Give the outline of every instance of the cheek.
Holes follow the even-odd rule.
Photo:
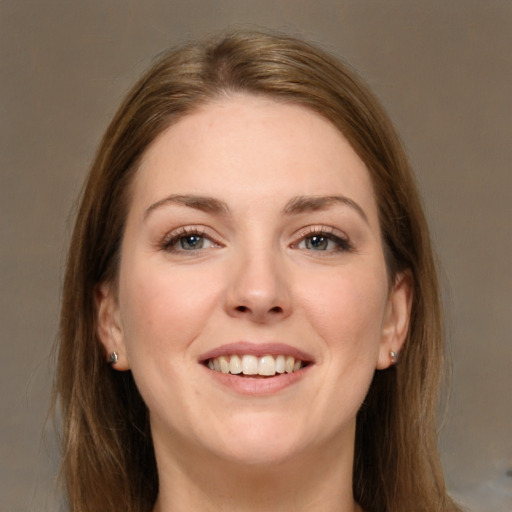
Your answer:
[[[381,277],[370,269],[352,267],[339,269],[325,276],[317,274],[314,279],[304,279],[301,286],[296,289],[300,291],[301,313],[306,320],[308,327],[313,329],[312,335],[319,339],[325,348],[320,365],[323,378],[322,391],[317,394],[311,415],[315,411],[329,411],[327,419],[324,413],[315,415],[322,418],[322,427],[332,433],[339,432],[341,426],[354,421],[367,393],[377,366],[382,333],[382,326],[387,300],[387,282],[385,274]]]
[[[169,265],[153,264],[136,265],[133,262],[125,276],[121,275],[119,296],[122,316],[123,335],[130,367],[140,392],[152,415],[156,418],[165,418],[168,410],[175,410],[176,421],[182,421],[188,407],[185,398],[190,396],[191,390],[186,377],[194,361],[190,356],[189,348],[201,332],[211,316],[212,310],[219,301],[218,295],[219,283],[213,279],[214,274],[209,272],[207,277],[198,269],[172,269]]]
[[[386,304],[387,292],[385,277],[366,272],[357,272],[357,269],[342,269],[341,271],[329,274],[322,278],[316,277],[314,282],[307,282],[298,288],[301,292],[302,296],[301,302],[310,323],[316,331],[329,347],[331,352],[338,352],[351,353],[352,362],[359,356],[364,357],[370,353],[377,357],[381,337],[382,327]]]
[[[174,269],[169,265],[154,264],[132,265],[129,273],[121,284],[120,292],[123,332],[129,354],[158,350],[163,355],[182,349],[188,345],[202,329],[212,310],[218,301],[219,284],[215,279],[215,272],[206,275],[197,268]]]

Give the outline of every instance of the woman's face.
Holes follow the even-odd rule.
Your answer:
[[[99,287],[99,334],[107,350],[119,352],[118,371],[129,368],[149,409],[155,449],[177,454],[198,450],[232,460],[253,463],[281,460],[334,447],[352,449],[356,415],[376,369],[390,366],[389,350],[398,351],[406,333],[411,298],[406,278],[390,284],[386,270],[376,204],[367,168],[337,129],[322,117],[303,107],[240,94],[208,105],[181,119],[163,133],[148,149],[137,172],[122,245],[118,287]]]

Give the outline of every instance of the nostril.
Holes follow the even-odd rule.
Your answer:
[[[268,312],[274,314],[279,314],[283,313],[283,309],[279,306],[276,306],[269,309]],[[240,305],[235,308],[236,311],[241,312],[246,312],[250,310],[247,306]]]

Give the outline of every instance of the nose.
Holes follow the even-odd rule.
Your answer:
[[[262,324],[276,322],[289,316],[292,310],[292,303],[288,276],[284,263],[278,254],[273,254],[270,248],[257,252],[254,248],[247,256],[241,258],[230,270],[229,288],[226,295],[226,309],[228,314],[233,317],[244,318],[253,322]]]

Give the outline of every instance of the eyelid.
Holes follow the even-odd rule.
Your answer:
[[[353,249],[352,243],[349,237],[342,231],[332,226],[322,225],[314,225],[310,226],[307,226],[299,230],[294,237],[295,241],[290,245],[294,248],[298,246],[303,240],[309,236],[318,235],[323,235],[334,241],[339,242],[340,247],[339,248],[340,251],[349,251]]]
[[[222,247],[223,245],[218,239],[209,232],[208,228],[202,225],[190,225],[186,226],[181,226],[165,234],[158,244],[159,249],[169,252],[184,254],[185,253],[193,254],[205,249],[198,248],[200,249],[182,250],[173,248],[173,245],[177,243],[183,237],[196,235],[204,238],[208,240],[217,247]]]
[[[294,236],[297,240],[313,234],[319,234],[332,235],[344,239],[348,241],[349,237],[342,231],[332,226],[320,224],[316,224],[314,225],[310,225],[303,227],[296,232]]]

